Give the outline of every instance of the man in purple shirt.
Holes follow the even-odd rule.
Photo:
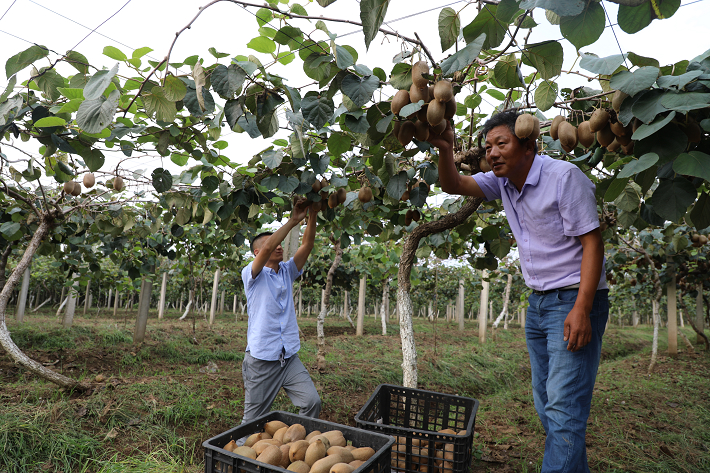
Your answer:
[[[517,138],[514,132],[517,113],[513,111],[494,114],[484,126],[486,157],[492,171],[468,177],[458,174],[453,161],[453,131],[450,126],[439,136],[430,136],[428,141],[439,149],[439,175],[442,188],[447,193],[502,200],[507,219],[518,244],[521,266],[526,284],[532,289],[525,330],[531,365],[534,404],[546,433],[545,453],[541,472],[589,472],[585,442],[586,427],[601,350],[602,338],[608,317],[608,294],[603,269],[605,260],[593,184],[576,165],[539,155],[536,140]]]
[[[316,230],[317,213],[299,201],[295,206],[287,223],[273,233],[263,233],[252,239],[251,248],[256,258],[242,270],[242,278],[247,299],[248,325],[246,351],[242,367],[245,395],[243,424],[269,412],[276,396],[282,387],[295,405],[300,408],[300,415],[318,418],[321,408],[320,398],[307,370],[298,357],[300,346],[299,332],[293,300],[292,287],[293,281],[302,274],[304,265],[313,248]],[[308,213],[308,220],[301,244],[293,258],[283,263],[283,249],[281,244],[287,235]]]

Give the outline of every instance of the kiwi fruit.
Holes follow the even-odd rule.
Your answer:
[[[351,452],[355,460],[367,461],[376,453],[374,449],[370,447],[361,447],[353,450]]]
[[[352,473],[355,469],[355,467],[345,462],[341,462],[343,463],[338,463],[332,466],[329,472],[330,473]]]
[[[404,121],[401,126],[400,132],[398,136],[398,139],[402,146],[407,146],[411,141],[414,136],[415,126],[413,122],[409,121]]]
[[[310,473],[329,473],[331,468],[338,463],[343,463],[342,458],[338,455],[329,455],[316,461],[313,465],[311,465]]]
[[[612,108],[617,112],[619,112],[621,106],[625,98],[629,95],[619,90],[616,90],[613,95],[611,105],[612,103]]]
[[[427,103],[428,97],[428,87],[419,87],[415,85],[417,84],[412,84],[409,93],[411,102],[416,103],[422,100]]]
[[[338,201],[338,197],[336,193],[333,193],[332,195],[331,193],[328,199],[328,204],[329,208],[333,208],[337,207],[339,203]]]
[[[568,153],[572,151],[577,145],[578,141],[577,130],[573,125],[566,121],[564,121],[559,125],[558,130],[559,139],[563,149]]]
[[[310,469],[310,466],[304,461],[298,460],[293,462],[288,466],[287,470],[292,471],[296,473],[308,473]]]
[[[451,81],[446,79],[438,81],[434,85],[434,97],[437,101],[442,102],[447,102],[453,99],[453,87]]]
[[[81,193],[81,184],[78,182],[72,181],[73,185],[73,188],[71,194],[73,196],[79,196]]]
[[[491,171],[491,168],[489,164],[486,159],[486,158],[480,158],[479,161],[479,167],[482,172],[487,172]]]
[[[415,123],[415,131],[414,136],[417,140],[422,141],[427,141],[429,137],[430,132],[428,124],[426,121],[417,120]]]
[[[116,176],[113,181],[113,189],[119,192],[123,189],[124,185],[123,178],[122,180],[121,176]]]
[[[444,118],[446,107],[445,103],[437,101],[433,101],[428,105],[427,116],[427,120],[430,125],[434,126],[440,123]]]
[[[634,141],[630,141],[628,145],[622,145],[622,151],[623,151],[625,155],[632,155],[633,153],[634,145]]]
[[[349,463],[349,465],[353,466],[356,469],[363,465],[366,462],[362,460],[354,460],[354,461]]]
[[[634,119],[631,124],[632,128],[632,134],[636,132],[639,127],[643,124],[638,118],[634,118]]]
[[[431,84],[428,88],[429,92],[429,96],[427,102],[427,103],[433,100],[435,100],[434,95],[434,86],[431,86]]]
[[[260,453],[255,460],[257,461],[275,466],[279,466],[281,462],[282,458],[282,453],[280,448],[274,445],[270,445]]]
[[[325,457],[327,450],[324,444],[321,439],[317,439],[309,445],[305,454],[304,460],[309,466],[313,466],[315,462]]]
[[[329,195],[327,191],[321,190],[319,194],[322,202],[327,202]]]
[[[285,434],[289,427],[285,425],[274,432],[273,436],[273,440],[275,440],[281,443],[284,443],[283,438]]]
[[[444,118],[447,119],[452,119],[456,114],[457,106],[456,102],[453,98],[444,104],[446,105],[445,109]]]
[[[621,149],[621,144],[616,140],[618,139],[614,139],[607,147],[607,151],[610,152],[616,152],[620,147]]]
[[[401,129],[401,122],[395,119],[393,127],[392,134],[396,139],[399,139],[399,133]]]
[[[326,455],[330,456],[331,455],[340,455],[344,463],[348,463],[355,460],[350,450],[345,447],[337,446],[332,446],[327,450]]]
[[[518,138],[523,139],[527,138],[536,139],[539,134],[539,120],[531,114],[523,113],[517,117],[515,125],[515,133]],[[537,136],[532,136],[537,128]]]
[[[319,180],[315,180],[315,181],[312,185],[312,190],[315,194],[316,193],[320,192],[321,188],[321,183]]]
[[[435,134],[439,135],[445,131],[447,123],[447,120],[443,119],[442,118],[441,122],[436,125],[431,125],[431,129]]]
[[[305,460],[305,455],[308,448],[310,444],[307,440],[298,440],[290,444],[289,451],[289,460],[292,462],[300,460],[302,461]]]
[[[284,435],[284,443],[289,443],[305,439],[306,434],[306,430],[304,426],[300,424],[296,423],[289,427]],[[340,204],[338,193],[333,194],[336,198],[336,202]],[[345,189],[339,189],[338,192],[342,190],[345,194]]]
[[[363,187],[359,190],[358,195],[358,199],[363,203],[367,203],[371,201],[373,196],[372,190],[368,187]]]
[[[608,125],[596,132],[596,138],[600,145],[606,148],[614,141],[615,137],[614,133],[613,133]]]
[[[627,131],[626,129],[620,121],[615,121],[617,122],[610,123],[610,127],[611,131],[618,137],[621,136],[625,136]]]
[[[553,140],[557,140],[559,139],[558,130],[560,123],[564,122],[565,121],[565,117],[560,115],[557,115],[552,121],[549,133]]]
[[[263,439],[263,433],[257,433],[250,435],[246,440],[243,446],[251,447],[257,443],[259,441]]]
[[[615,139],[623,146],[627,145],[632,142],[630,135],[624,135],[620,136],[616,136],[616,138]]]
[[[321,200],[322,201],[314,202],[312,203],[311,207],[313,211],[317,213],[318,212],[322,210],[323,206],[323,201]]]
[[[392,113],[398,115],[402,107],[410,103],[410,98],[408,90],[399,90],[392,99],[391,104],[391,109]]]
[[[410,194],[409,190],[406,190],[402,195],[400,198],[400,201],[405,201],[409,200],[410,196]]]
[[[305,440],[309,441],[315,437],[316,437],[322,434],[322,432],[318,430],[314,430],[306,436]]]
[[[609,121],[609,113],[605,110],[600,108],[595,110],[589,120],[590,126],[590,131],[595,133],[604,128]]]
[[[244,446],[239,446],[241,447],[236,447],[231,451],[234,453],[254,460],[258,457],[256,453],[252,448]]]
[[[423,88],[428,86],[428,79],[422,76],[425,74],[429,74],[429,68],[428,64],[424,61],[419,61],[412,66],[412,79],[413,83],[419,88]]]
[[[64,183],[63,188],[64,193],[67,194],[71,195],[73,191],[74,187],[74,185],[73,181],[69,181]]]
[[[236,442],[233,440],[232,440],[224,446],[223,449],[229,451],[229,452],[233,452],[234,449],[237,448]]]
[[[405,226],[409,226],[412,222],[412,212],[411,210],[407,210],[407,211],[405,214]]]
[[[590,148],[594,144],[595,138],[594,134],[589,130],[589,121],[584,121],[578,125],[577,129],[578,139],[580,144],[585,148]]]
[[[423,122],[427,122],[426,118],[428,109],[428,104],[425,104],[417,113],[416,111],[416,116],[418,120]]]
[[[86,173],[83,178],[83,183],[84,187],[89,188],[93,187],[95,184],[95,177],[93,173]]]
[[[412,220],[416,222],[420,221],[421,215],[419,211],[417,210],[412,210]]]
[[[284,444],[279,447],[281,452],[281,460],[278,466],[282,467],[283,468],[287,468],[290,463],[289,452],[290,448],[290,444]]]
[[[343,204],[346,201],[347,197],[347,191],[343,188],[341,188],[336,191],[337,199],[339,204]]]

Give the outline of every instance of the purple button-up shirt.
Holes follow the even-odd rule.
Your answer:
[[[502,199],[508,222],[517,241],[522,271],[526,285],[537,290],[548,290],[579,283],[581,274],[582,246],[578,236],[583,235],[599,227],[594,185],[576,165],[560,160],[556,160],[544,155],[536,155],[521,192],[506,178],[498,178],[491,172],[477,174],[473,176],[488,201]],[[606,289],[605,271],[603,265],[598,289]]]
[[[279,269],[278,273],[266,266],[262,270],[256,277],[252,279],[252,263],[248,264],[242,271],[242,278],[247,299],[248,325],[246,350],[256,359],[267,361],[277,361],[283,350],[285,358],[289,358],[297,353],[300,348],[299,331],[296,318],[292,292],[293,281],[302,274],[303,270],[299,271],[292,257],[286,262],[279,263]]]

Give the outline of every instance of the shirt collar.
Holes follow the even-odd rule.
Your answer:
[[[541,155],[536,154],[521,191],[527,186],[536,186],[539,182],[542,169],[542,162],[543,160]],[[516,190],[517,192],[517,188],[510,182],[508,178],[505,178],[504,185]]]

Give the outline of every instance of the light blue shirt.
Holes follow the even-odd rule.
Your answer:
[[[595,186],[576,165],[562,160],[556,160],[544,155],[536,155],[523,187],[520,191],[506,178],[498,178],[491,172],[477,174],[473,177],[485,195],[486,200],[502,199],[508,222],[517,242],[522,272],[527,286],[537,290],[549,290],[579,283],[581,276],[582,245],[577,237],[600,227],[595,196]],[[604,262],[598,289],[606,289]]]
[[[304,272],[298,270],[293,258],[285,262],[279,263],[279,273],[265,266],[255,278],[252,277],[252,263],[248,264],[242,271],[242,278],[247,299],[248,325],[246,350],[256,359],[267,361],[277,361],[283,351],[285,358],[289,358],[297,353],[300,348],[299,332],[293,300],[292,287],[294,280]]]

